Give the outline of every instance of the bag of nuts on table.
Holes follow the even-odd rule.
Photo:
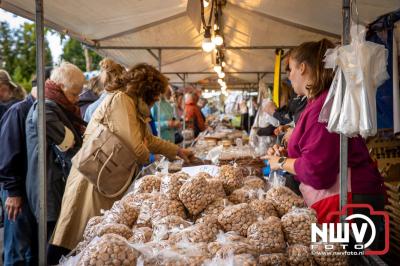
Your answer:
[[[251,209],[256,213],[258,219],[259,218],[260,218],[264,220],[271,216],[279,217],[278,216],[278,214],[274,207],[272,202],[270,200],[266,199],[254,199],[249,204]]]
[[[224,209],[218,217],[219,224],[221,224],[225,231],[233,231],[245,237],[247,235],[247,231],[248,227],[256,221],[256,215],[247,203],[243,203],[237,205],[229,206]]]
[[[226,196],[225,190],[224,189],[222,180],[221,180],[217,178],[208,178],[206,179],[210,186],[212,190],[212,192],[216,197],[217,198],[225,198]]]
[[[199,243],[203,242],[207,243],[212,241],[215,240],[216,236],[212,229],[207,226],[207,225],[203,223],[199,223],[186,228],[174,234],[171,234],[169,238],[169,242],[172,244],[179,244],[180,242]]]
[[[263,254],[259,256],[258,261],[258,265],[261,266],[286,266],[287,264],[286,254],[284,253],[274,253],[270,254]]]
[[[157,221],[153,224],[153,239],[156,241],[162,240],[166,240],[169,238],[170,234],[176,233],[192,225],[193,224],[188,221],[184,220],[182,217],[173,215],[169,215]]]
[[[247,233],[247,237],[251,245],[255,247],[259,253],[277,253],[284,252],[286,247],[284,236],[280,219],[277,217],[271,216],[265,220],[261,220],[251,225],[248,229]]]
[[[125,200],[120,200],[122,201],[115,201],[111,209],[105,212],[104,216],[104,220],[103,223],[115,223],[124,224],[129,227],[133,227],[132,226],[136,221],[139,214],[139,209],[137,205],[136,204],[132,204],[129,202]]]
[[[78,263],[79,266],[86,266],[109,265],[136,265],[137,259],[139,256],[139,252],[130,246],[128,242],[122,237],[118,235],[112,234],[106,234],[100,238],[96,238],[92,240],[92,241],[83,252],[81,257]]]
[[[224,189],[227,195],[231,194],[234,190],[242,187],[244,182],[244,178],[242,169],[239,167],[234,166],[230,165],[224,165],[220,167],[220,171],[218,176],[217,178],[221,180],[222,180]]]
[[[206,179],[201,175],[196,175],[185,182],[182,186],[179,192],[179,198],[184,205],[186,207],[190,214],[194,215],[198,214],[206,208],[217,196],[212,193],[212,189]]]
[[[184,206],[180,201],[176,200],[172,200],[160,198],[159,199],[155,201],[152,207],[151,214],[151,222],[153,226],[158,220],[159,220],[165,217],[172,215],[178,216],[184,219],[186,218],[186,215]]]
[[[318,242],[320,243],[315,243],[311,244],[311,252],[314,258],[318,265],[323,266],[333,265],[342,266],[347,266],[348,264],[348,257],[343,253],[341,253],[346,251],[343,248],[340,244],[336,243],[330,244],[332,243],[328,243]],[[330,245],[329,249],[326,248],[326,245]]]
[[[217,198],[212,202],[200,213],[200,217],[202,217],[210,215],[215,215],[217,216],[228,206],[234,205],[228,199],[222,198]]]
[[[153,234],[153,230],[151,228],[147,227],[141,227],[139,228],[134,228],[132,237],[128,239],[129,243],[145,243],[150,242]]]
[[[142,202],[139,213],[136,223],[138,227],[152,227],[152,219],[153,207],[155,203],[160,201],[161,200],[166,199],[165,196],[159,193],[151,193],[151,196]]]
[[[136,194],[143,193],[150,193],[154,191],[160,192],[161,177],[157,175],[147,175],[135,181],[133,192]]]
[[[305,206],[304,201],[302,198],[297,195],[291,190],[288,188],[284,186],[274,186],[268,190],[266,194],[266,198],[272,202],[280,217],[281,217],[291,210],[294,207],[303,207]]]
[[[125,239],[127,240],[131,238],[133,234],[133,232],[130,228],[123,224],[103,224],[98,230],[98,236],[100,237],[107,234],[115,234],[121,236]]]
[[[302,244],[306,246],[310,246],[311,242],[311,223],[317,223],[316,213],[313,209],[307,208],[296,208],[286,214],[281,218],[284,233],[287,241],[289,245]]]
[[[300,245],[292,245],[294,246],[289,246],[287,249],[287,260],[290,266],[310,266],[315,265],[312,257],[310,252],[310,248],[308,246]]]
[[[244,178],[244,183],[243,187],[254,189],[261,189],[265,191],[267,191],[268,187],[268,185],[266,181],[262,178],[255,176],[248,176]]]
[[[222,226],[219,224],[218,219],[218,215],[207,215],[201,217],[196,220],[196,224],[204,224],[213,231],[214,234],[216,235],[221,231],[223,230]]]
[[[265,198],[266,192],[262,189],[255,189],[246,187],[242,187],[233,191],[228,197],[228,198],[231,202],[235,204],[246,203],[250,203],[252,200],[257,199],[261,199]]]
[[[165,195],[168,199],[173,200],[178,200],[179,198],[179,191],[181,187],[186,181],[189,177],[189,175],[183,172],[179,172],[172,174],[164,175],[161,179],[160,192]]]

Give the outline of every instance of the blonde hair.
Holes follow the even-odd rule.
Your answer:
[[[68,62],[63,62],[59,67],[53,68],[55,69],[51,72],[50,79],[51,80],[55,82],[55,83],[64,85],[65,88],[73,88],[78,87],[82,88],[85,82],[85,78],[83,72],[76,66],[75,65]]]
[[[106,59],[101,60],[99,64],[100,68],[100,74],[99,76],[100,80],[99,80],[105,90],[109,90],[108,87],[115,83],[117,79],[121,79],[123,74],[127,72],[123,66],[108,58],[104,58]]]

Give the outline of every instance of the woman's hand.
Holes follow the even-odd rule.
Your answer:
[[[190,163],[194,157],[194,155],[192,151],[188,149],[179,148],[178,150],[178,154],[177,155],[181,158],[187,163]]]
[[[270,147],[267,151],[267,155],[270,156],[285,156],[287,155],[287,151],[284,147],[280,146],[277,144],[276,144],[272,147]]]
[[[273,170],[279,170],[281,169],[278,163],[278,161],[280,158],[280,156],[268,155],[264,156],[263,159],[265,159],[269,161],[270,169]]]

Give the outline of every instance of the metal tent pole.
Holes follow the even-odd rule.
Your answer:
[[[46,247],[47,245],[47,187],[46,182],[47,178],[46,155],[46,122],[45,107],[44,84],[44,31],[43,8],[43,0],[36,0],[36,61],[37,81],[38,103],[38,140],[39,144],[38,151],[39,155],[38,160],[39,193],[39,232],[38,236],[39,246],[39,265],[47,265]]]
[[[158,136],[161,138],[161,106],[161,98],[158,102],[157,108],[158,110],[158,116],[157,118],[158,122],[157,126],[158,132]],[[158,49],[158,69],[161,73],[161,68],[162,60],[161,56],[162,54],[161,49]]]
[[[348,138],[344,134],[340,134],[340,194],[340,211],[347,203],[348,179]],[[346,45],[350,43],[350,12],[351,14],[350,5],[350,0],[343,0],[342,5],[343,26],[342,33],[342,45]],[[341,222],[344,222],[347,215],[347,212],[341,215]],[[345,89],[345,81],[343,78],[343,86]]]

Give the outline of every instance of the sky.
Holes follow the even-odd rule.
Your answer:
[[[59,36],[56,34],[47,33],[46,37],[49,43],[49,46],[51,50],[53,58],[53,62],[58,63],[59,61],[60,56],[62,53],[62,45],[61,47]],[[33,22],[24,18],[15,15],[2,9],[0,9],[0,21],[7,21],[9,24],[11,28],[17,28],[21,25],[26,22],[30,23],[34,23]]]

